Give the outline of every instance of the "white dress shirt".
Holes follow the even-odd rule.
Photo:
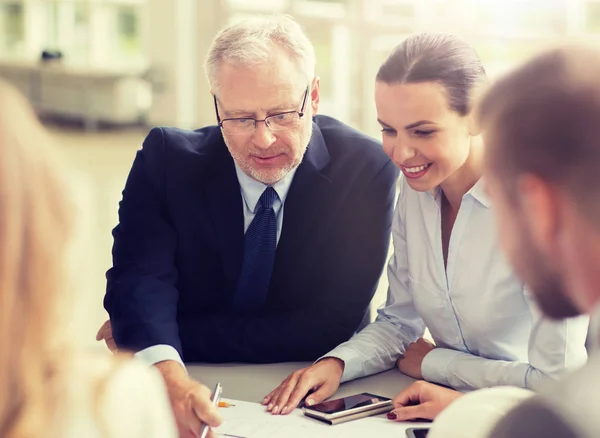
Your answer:
[[[441,233],[441,192],[439,188],[430,192],[414,192],[402,178],[392,229],[394,252],[388,267],[389,290],[386,304],[379,310],[377,320],[326,356],[339,358],[345,362],[344,381],[384,371],[393,367],[408,345],[424,335],[425,326],[429,329],[437,347],[425,356],[421,369],[424,379],[463,391],[479,388],[504,385],[533,388],[547,377],[555,377],[565,370],[583,365],[587,357],[585,346],[589,318],[580,317],[557,322],[544,319],[522,282],[516,278],[499,248],[493,215],[480,180],[463,198],[450,238],[446,270],[444,266]]]
[[[242,205],[244,217],[244,234],[253,220],[257,211],[257,205],[261,195],[268,186],[251,178],[245,173],[235,163],[235,168],[240,187],[242,198]],[[149,347],[136,353],[135,357],[141,359],[151,365],[167,360],[173,360],[178,362],[185,367],[179,354],[175,348],[169,345],[162,344]],[[277,218],[277,243],[279,240],[282,228],[284,204],[296,171],[294,168],[281,180],[272,186],[279,197],[274,201],[273,208]]]

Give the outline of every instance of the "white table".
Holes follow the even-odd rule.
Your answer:
[[[305,363],[281,363],[279,364],[263,364],[259,365],[237,364],[208,365],[202,364],[187,364],[187,368],[191,376],[199,380],[211,389],[219,381],[223,386],[223,397],[251,402],[262,402],[263,398],[286,378],[291,372],[309,365]],[[415,380],[394,369],[389,371],[343,384],[337,392],[336,398],[363,392],[368,392],[392,398]]]

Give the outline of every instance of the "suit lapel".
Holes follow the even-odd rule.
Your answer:
[[[216,148],[213,171],[213,175],[208,184],[206,191],[207,201],[210,214],[216,233],[219,244],[223,265],[226,292],[230,297],[234,293],[241,268],[243,256],[244,224],[241,192],[233,161],[225,145],[219,132],[219,138],[212,142]]]
[[[305,156],[295,175],[286,199],[283,212],[283,222],[281,234],[277,249],[276,261],[274,267],[273,275],[274,281],[280,274],[284,275],[295,255],[305,245],[301,245],[319,224],[325,203],[330,199],[331,181],[321,172],[331,160],[322,134],[318,126],[313,123],[313,133]]]
[[[299,244],[318,226],[324,203],[328,201],[332,182],[321,172],[331,160],[320,128],[313,122],[313,133],[303,161],[296,172],[285,202],[282,230],[278,246],[271,287],[277,282],[278,277],[284,278],[293,256],[304,246]],[[221,250],[225,280],[225,291],[230,296],[234,295],[242,265],[244,240],[244,223],[241,192],[233,161],[219,133],[217,138],[206,141],[214,146],[214,160],[213,173],[207,185],[206,192],[208,206]]]

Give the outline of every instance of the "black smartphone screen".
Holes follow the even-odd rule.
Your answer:
[[[428,434],[429,430],[428,428],[420,428],[418,429],[412,429],[407,432],[407,437],[410,438],[426,438]]]
[[[334,400],[330,400],[310,407],[310,409],[323,413],[330,414],[336,413],[352,409],[371,405],[389,400],[388,398],[366,393],[359,394]]]

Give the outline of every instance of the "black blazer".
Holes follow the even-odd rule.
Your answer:
[[[374,293],[387,255],[398,170],[382,151],[378,142],[329,117],[315,116],[313,132],[307,152],[295,175],[285,202],[283,223],[265,309],[253,315],[239,316],[232,312],[232,299],[242,265],[244,233],[242,199],[233,161],[216,126],[190,131],[168,128],[152,128],[136,157],[125,187],[119,210],[119,223],[114,230],[113,266],[107,273],[107,293],[104,302],[112,323],[114,339],[119,347],[136,351],[158,344],[168,344],[177,349],[186,362],[247,362],[312,361],[349,338],[358,327]]]

